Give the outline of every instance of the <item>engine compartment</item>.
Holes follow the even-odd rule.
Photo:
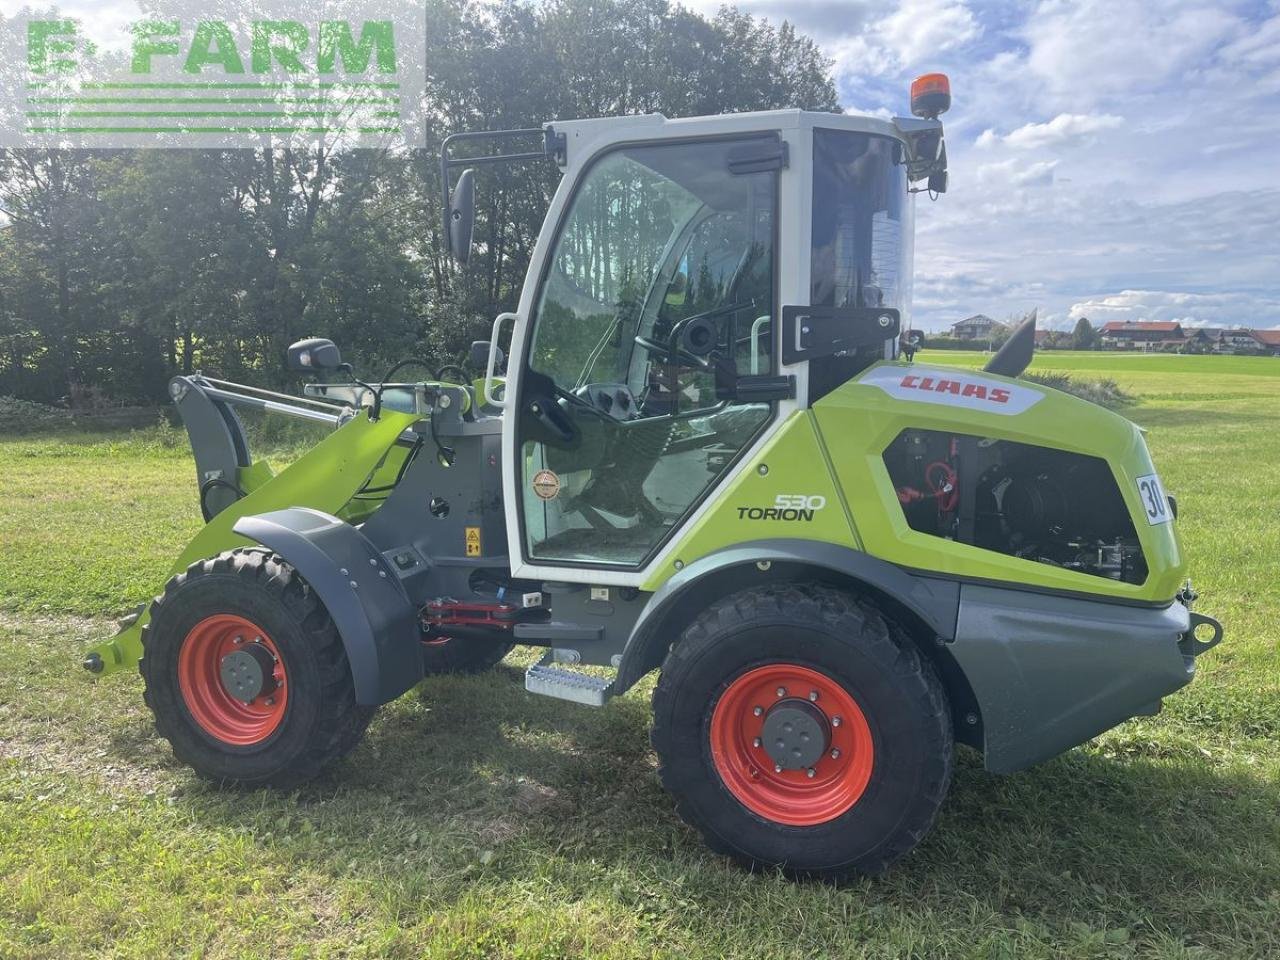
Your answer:
[[[916,531],[1016,557],[1133,584],[1145,582],[1148,571],[1134,525],[1109,465],[1103,459],[1041,446],[941,431],[908,429],[899,434],[884,452],[884,460],[908,525]]]

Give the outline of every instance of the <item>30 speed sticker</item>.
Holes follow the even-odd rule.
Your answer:
[[[1151,526],[1169,522],[1172,518],[1168,499],[1157,474],[1151,474],[1136,478],[1137,487],[1147,521]]]

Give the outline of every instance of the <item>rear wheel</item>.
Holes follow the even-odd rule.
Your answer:
[[[267,550],[232,550],[195,564],[168,582],[142,633],[144,655],[139,668],[145,684],[145,698],[154,715],[158,733],[170,742],[176,757],[206,778],[250,785],[294,786],[311,778],[358,743],[376,709],[355,703],[354,686],[342,641],[322,603],[293,567]]]
[[[779,585],[729,596],[713,605],[687,629],[668,655],[654,695],[653,744],[659,756],[662,781],[675,798],[680,816],[702,832],[710,846],[752,866],[779,866],[791,872],[837,879],[853,873],[877,874],[915,847],[933,824],[950,783],[953,745],[949,708],[937,677],[906,637],[900,636],[871,604],[827,587]]]

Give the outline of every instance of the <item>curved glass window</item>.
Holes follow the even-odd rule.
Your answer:
[[[640,565],[705,494],[770,417],[771,405],[741,403],[718,396],[716,369],[768,373],[774,367],[768,321],[773,309],[776,171],[734,172],[730,163],[747,141],[723,140],[619,148],[596,161],[577,187],[536,302],[517,426],[521,443],[524,534],[529,558],[544,561]]]
[[[905,167],[897,161],[901,146],[895,139],[864,133],[815,128],[812,227],[811,305],[856,308],[890,307],[902,312],[905,330],[910,303],[912,266],[913,206],[907,187]]]

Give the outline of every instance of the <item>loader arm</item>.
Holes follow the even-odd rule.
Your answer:
[[[192,563],[237,547],[253,545],[252,541],[233,532],[239,518],[303,505],[332,514],[341,510],[374,472],[406,429],[421,418],[417,415],[384,410],[379,421],[371,422],[366,411],[333,433],[275,477],[224,508],[193,539],[172,565],[169,576],[179,574]],[[133,623],[116,636],[90,650],[85,663],[94,673],[106,674],[135,667],[142,656],[141,633],[151,611],[149,600]]]

